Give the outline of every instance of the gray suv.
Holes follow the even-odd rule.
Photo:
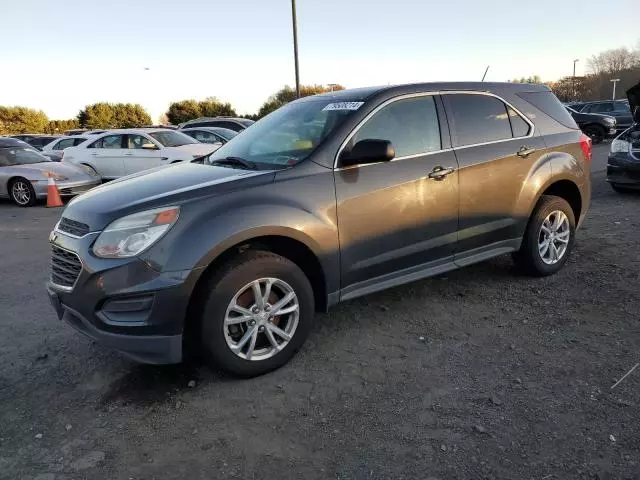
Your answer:
[[[548,88],[540,85],[484,83],[433,83],[348,90],[299,99],[267,116],[209,156],[187,163],[123,178],[94,189],[69,203],[51,235],[52,269],[47,291],[58,316],[82,333],[137,360],[155,364],[180,362],[186,350],[201,350],[216,365],[239,376],[259,375],[283,365],[300,349],[312,327],[314,314],[340,302],[509,253],[529,275],[552,275],[564,266],[573,247],[575,234],[589,207],[591,142]]]

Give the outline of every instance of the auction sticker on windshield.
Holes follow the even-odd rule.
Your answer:
[[[324,111],[337,110],[358,110],[365,102],[338,102],[336,103],[331,103],[327,105],[323,108]]]

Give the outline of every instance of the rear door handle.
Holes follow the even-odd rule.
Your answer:
[[[443,179],[447,176],[454,172],[454,168],[444,168],[440,166],[436,166],[428,175],[430,179],[438,180],[442,180]]]
[[[535,150],[537,149],[524,146],[522,146],[517,153],[518,157],[525,158],[530,155],[537,151]]]

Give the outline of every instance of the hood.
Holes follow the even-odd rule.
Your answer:
[[[169,149],[181,152],[187,152],[193,155],[197,155],[199,156],[206,155],[214,151],[219,147],[212,144],[198,143],[193,144],[188,144],[177,147],[169,147]]]
[[[51,172],[57,175],[66,177],[70,180],[74,180],[95,179],[96,177],[91,176],[82,168],[72,164],[66,164],[52,161],[32,164],[16,165],[11,166],[12,169],[19,170],[22,175],[29,180],[46,180],[46,172]]]
[[[166,205],[182,204],[195,198],[199,200],[207,196],[211,196],[239,188],[245,188],[274,181],[275,171],[251,171],[189,163],[181,163],[176,165],[149,170],[113,181],[91,190],[70,202],[63,215],[68,218],[88,224],[92,230],[101,230],[109,223],[117,218],[131,213]]]
[[[640,106],[640,82],[634,86],[627,90],[626,94],[629,102],[630,108],[632,115],[634,114],[636,108]],[[640,118],[636,118],[634,115],[634,122],[640,122]]]

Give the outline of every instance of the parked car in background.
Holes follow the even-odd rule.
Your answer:
[[[640,83],[627,91],[630,107],[634,114],[634,124],[612,141],[607,167],[607,180],[615,191],[621,192],[625,192],[629,190],[640,190]]]
[[[625,130],[633,124],[633,117],[629,102],[625,100],[614,100],[609,101],[604,101],[584,102],[579,110],[576,108],[573,109],[581,113],[589,113],[602,114],[616,118],[618,132]]]
[[[194,127],[219,127],[228,129],[239,132],[249,127],[255,122],[252,120],[242,118],[228,117],[202,117],[197,119],[191,120],[180,124],[179,129]]]
[[[7,197],[14,201],[18,206],[26,207],[34,205],[37,199],[47,198],[48,176],[52,175],[57,184],[61,196],[72,196],[86,191],[100,184],[100,179],[73,165],[68,165],[51,161],[32,147],[19,140],[11,138],[0,138],[0,197]]]
[[[43,152],[63,152],[66,148],[76,146],[82,143],[88,139],[89,135],[77,135],[60,137],[53,141],[45,145],[42,149]]]
[[[590,203],[591,139],[582,133],[568,112],[545,85],[478,83],[419,84],[349,90],[303,98],[281,107],[204,159],[110,183],[68,205],[52,236],[52,270],[47,292],[59,318],[99,342],[127,353],[133,359],[157,364],[180,362],[184,346],[199,346],[214,364],[240,376],[260,375],[284,364],[300,349],[313,326],[314,310],[325,310],[336,303],[510,253],[521,268],[535,277],[555,274],[565,265],[573,248],[575,232],[584,219]]]
[[[185,128],[180,131],[188,135],[202,143],[219,144],[221,145],[226,143],[238,134],[238,132],[229,129],[218,127],[199,127],[193,128]]]
[[[22,134],[20,135],[13,135],[9,137],[11,137],[25,142],[37,149],[40,150],[46,145],[56,139],[61,138],[58,136],[50,135],[28,134]]]
[[[582,131],[591,138],[594,144],[598,144],[607,138],[614,136],[617,132],[616,123],[616,119],[610,116],[598,114],[582,113],[577,112],[573,108],[566,106],[567,109]]]
[[[64,153],[63,162],[68,162],[76,164],[96,173],[104,180],[110,180],[141,171],[184,161],[190,161],[198,157],[211,153],[216,147],[212,145],[204,144],[178,131],[167,129],[122,129],[91,136],[79,145],[67,148]]]
[[[72,129],[64,132],[64,135],[67,136],[83,135],[98,134],[106,132],[108,130],[100,130],[78,129]]]

